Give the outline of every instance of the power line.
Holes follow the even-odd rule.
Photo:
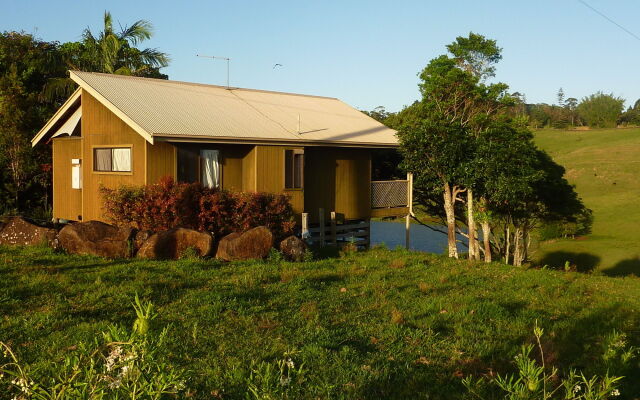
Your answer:
[[[587,3],[583,0],[577,0],[582,4],[598,14],[610,22],[630,35],[635,38],[635,39],[640,41],[640,37],[615,21],[603,13],[593,7]]]

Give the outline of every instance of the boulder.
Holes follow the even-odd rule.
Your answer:
[[[264,259],[268,255],[270,250],[273,245],[274,239],[272,234],[269,229],[263,226],[259,226],[248,230],[243,233],[232,233],[221,239],[217,249],[216,258],[229,261],[256,259]]]
[[[154,234],[145,241],[138,251],[137,256],[141,258],[150,259],[177,259],[181,257],[186,250],[190,248],[194,249],[199,256],[206,256],[211,254],[213,250],[214,244],[213,238],[210,234],[189,229],[183,228],[175,228],[170,230]]]
[[[301,239],[293,235],[286,238],[280,243],[279,247],[284,256],[286,260],[298,262],[303,261],[305,253],[307,249],[307,245]]]
[[[125,258],[131,255],[131,241],[133,237],[133,229],[129,227],[119,227],[111,225],[98,221],[87,221],[67,225],[58,233],[58,241],[60,246],[69,253],[74,254],[84,254],[100,256],[108,258]]]
[[[153,234],[153,232],[149,231],[139,231],[135,234],[134,238],[133,243],[134,250],[137,252],[143,245]]]
[[[0,226],[0,245],[35,245],[46,244],[50,246],[55,246],[57,231],[56,229],[40,226],[24,218],[16,216],[7,218]]]

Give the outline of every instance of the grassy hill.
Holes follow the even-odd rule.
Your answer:
[[[640,129],[611,129],[607,130],[573,131],[546,130],[537,132],[535,140],[540,147],[550,153],[555,161],[566,167],[568,180],[574,185],[587,206],[593,210],[595,219],[592,234],[577,240],[560,240],[543,243],[535,257],[543,263],[555,266],[562,266],[566,260],[572,261],[584,270],[598,269],[607,274],[616,275],[633,273],[640,276]]]
[[[58,374],[63,357],[77,354],[83,343],[97,342],[112,323],[130,328],[135,317],[130,306],[135,293],[154,302],[159,313],[152,330],[170,326],[165,363],[188,370],[190,399],[246,399],[249,385],[279,388],[278,361],[291,359],[302,370],[288,388],[290,398],[416,398],[447,399],[464,397],[463,376],[513,371],[513,358],[522,343],[530,343],[535,322],[545,329],[543,341],[547,361],[563,369],[580,368],[588,374],[605,372],[595,369],[603,351],[603,339],[615,329],[627,333],[634,345],[638,344],[637,328],[640,321],[640,279],[633,277],[620,278],[546,270],[529,270],[497,264],[479,264],[449,259],[438,255],[379,249],[340,257],[297,264],[278,260],[222,264],[212,260],[183,260],[172,262],[117,260],[63,255],[44,248],[0,248],[0,340],[15,350],[19,359],[44,374]],[[636,363],[625,375],[621,399],[640,393],[640,371]],[[4,387],[0,376],[0,400]]]

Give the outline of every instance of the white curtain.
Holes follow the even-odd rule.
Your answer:
[[[113,148],[112,165],[112,171],[131,171],[131,148]]]
[[[220,186],[220,177],[219,154],[219,150],[201,150],[200,154],[202,159],[201,178],[201,182],[203,186],[211,188],[218,187]]]

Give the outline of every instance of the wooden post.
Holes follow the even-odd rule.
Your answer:
[[[301,235],[303,240],[307,241],[310,237],[308,223],[308,213],[302,213],[302,230]]]
[[[366,222],[366,230],[367,234],[366,238],[365,247],[366,249],[370,249],[371,241],[371,222],[370,218],[365,220]]]
[[[410,171],[407,175],[407,196],[408,214],[406,215],[405,226],[405,243],[406,249],[410,249],[410,219],[412,214],[413,214],[412,210],[413,196],[413,175]]]
[[[332,211],[330,215],[331,221],[331,241],[334,246],[337,246],[337,237],[336,216],[336,212]]]
[[[323,247],[325,246],[325,227],[324,210],[323,208],[319,208],[319,224],[320,242],[320,246]]]

